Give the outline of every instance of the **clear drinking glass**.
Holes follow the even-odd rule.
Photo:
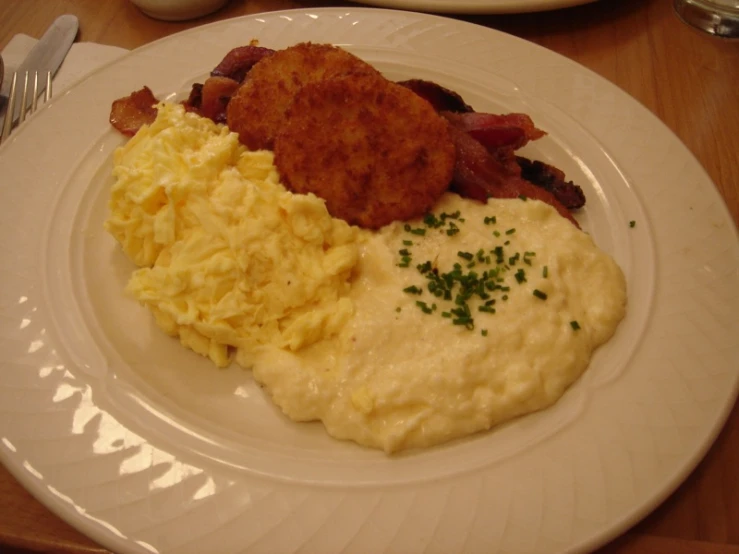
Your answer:
[[[687,23],[701,30],[713,35],[728,38],[739,38],[739,0],[674,0],[674,8],[679,17]]]

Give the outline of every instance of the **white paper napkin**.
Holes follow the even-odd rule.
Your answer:
[[[113,61],[125,54],[128,50],[117,47],[88,42],[79,42],[73,44],[67,56],[57,72],[53,82],[53,94],[60,92],[73,84],[95,69]],[[9,76],[19,66],[38,40],[25,34],[16,34],[2,51],[3,60],[6,68],[5,75]]]

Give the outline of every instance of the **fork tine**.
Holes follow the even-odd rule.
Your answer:
[[[15,105],[17,86],[17,73],[14,72],[11,83],[11,85],[2,132],[0,139],[3,143],[8,137],[12,128]]]
[[[29,73],[26,70],[24,77],[23,87],[21,100],[19,120],[19,124],[24,122],[25,120],[27,109],[28,104],[27,103]]]
[[[31,73],[26,71],[23,78],[19,111],[18,126],[25,121],[27,115],[33,114],[38,109],[39,79],[38,71]],[[7,104],[5,119],[2,128],[2,133],[0,136],[0,143],[4,142],[9,136],[13,128],[13,117],[18,99],[18,77],[18,73],[14,72]],[[50,71],[46,72],[46,85],[44,93],[44,103],[48,102],[51,98],[52,94],[52,75]],[[31,93],[30,106],[28,105],[29,97]],[[32,78],[32,84],[28,84]]]
[[[33,77],[33,91],[30,112],[31,114],[35,112],[37,108],[38,92],[38,71],[35,71]]]
[[[45,98],[45,102],[47,102],[51,99],[52,93],[52,75],[51,71],[48,71],[46,75],[46,81]]]

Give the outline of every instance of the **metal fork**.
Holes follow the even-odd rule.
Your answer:
[[[22,78],[22,85],[20,111],[18,121],[18,125],[24,122],[27,115],[30,115],[35,112],[38,106],[39,76],[39,71],[30,72],[26,71]],[[12,78],[5,117],[0,142],[4,142],[9,136],[13,128],[13,124],[15,109],[15,104],[17,100],[17,89],[19,74],[15,72]],[[46,72],[46,84],[44,98],[45,103],[51,98],[52,92],[52,79],[51,72]],[[29,108],[28,104],[28,95],[31,94],[31,104]]]

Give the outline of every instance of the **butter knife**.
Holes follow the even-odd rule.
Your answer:
[[[49,72],[54,76],[67,54],[78,32],[79,24],[76,16],[67,14],[58,17],[31,50],[25,59],[16,70],[20,80],[25,71],[33,72],[38,71],[41,77]],[[46,79],[39,79],[38,95],[42,94],[46,87]],[[16,102],[13,117],[13,121],[17,120],[21,107],[21,102]],[[9,90],[9,79],[4,79],[2,94],[7,97],[6,86]],[[29,97],[27,101],[29,106],[33,99]]]

